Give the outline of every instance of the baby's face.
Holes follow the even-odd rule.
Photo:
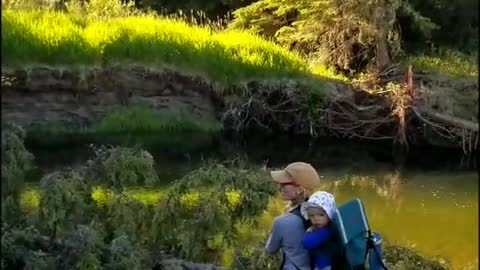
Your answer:
[[[329,221],[328,215],[326,213],[322,208],[313,207],[309,207],[307,211],[308,217],[312,224],[313,225],[319,227],[323,227],[327,225]]]

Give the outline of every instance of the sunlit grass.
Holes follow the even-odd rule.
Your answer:
[[[348,78],[343,75],[339,74],[338,74],[331,68],[321,64],[314,64],[316,65],[311,65],[311,69],[313,74],[323,77],[328,78],[330,78],[341,81],[346,82],[348,81]]]
[[[120,62],[133,62],[166,66],[174,66],[186,72],[196,73],[217,81],[228,82],[252,78],[270,78],[319,75],[334,76],[331,72],[320,72],[311,69],[306,60],[299,55],[261,38],[246,32],[235,30],[214,31],[206,27],[190,25],[180,20],[159,17],[152,15],[133,15],[125,17],[83,21],[79,22],[77,17],[63,13],[48,11],[31,11],[3,10],[2,15],[2,65],[19,65],[40,63],[45,64],[101,64],[104,59]]]
[[[474,78],[478,77],[478,55],[468,55],[460,52],[448,50],[442,50],[439,54],[433,55],[416,55],[408,57],[404,62],[412,64],[414,69],[426,70],[454,77],[469,78]]]
[[[427,71],[428,74],[422,76],[424,83],[419,89],[424,101],[425,105],[429,107],[434,111],[473,122],[478,122],[478,53],[466,54],[456,51],[443,49],[437,52],[428,54],[412,56],[405,60],[407,63],[412,64],[414,73],[420,71]]]

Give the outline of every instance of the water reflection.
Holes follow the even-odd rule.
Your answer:
[[[403,176],[400,172],[396,171],[392,173],[379,174],[378,172],[372,176],[350,176],[342,180],[324,184],[324,189],[329,189],[336,195],[337,201],[340,204],[354,197],[359,197],[364,201],[370,224],[374,230],[380,231],[388,242],[406,246],[413,247],[421,253],[430,257],[441,257],[450,262],[454,269],[463,269],[471,265],[478,265],[478,182],[476,173],[459,173],[455,174],[414,172]]]

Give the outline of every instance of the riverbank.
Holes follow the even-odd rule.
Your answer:
[[[2,119],[23,125],[39,139],[83,136],[85,141],[107,134],[157,132],[217,132],[221,130],[245,131],[256,128],[269,133],[308,135],[313,137],[332,136],[370,141],[384,140],[401,144],[420,145],[424,144],[461,148],[466,152],[474,151],[478,145],[478,81],[472,78],[478,73],[472,65],[464,66],[467,58],[449,57],[454,66],[446,64],[435,66],[439,59],[426,56],[407,58],[407,64],[414,64],[412,73],[402,66],[389,70],[388,75],[369,74],[355,78],[347,78],[320,64],[312,64],[301,56],[245,31],[216,30],[203,26],[193,26],[181,21],[148,14],[131,14],[103,18],[89,15],[81,18],[76,12],[67,13],[42,10],[31,11],[11,9],[1,14],[5,26],[2,30],[2,54],[6,56],[2,61]],[[432,72],[417,71],[416,66],[432,70]]]
[[[40,145],[72,141],[83,142],[100,142],[120,136],[134,137],[150,133],[163,134],[196,133],[214,137],[222,131],[245,132],[252,129],[265,133],[304,135],[315,137],[340,137],[367,141],[379,138],[385,141],[394,141],[399,128],[393,117],[388,98],[356,89],[339,80],[323,81],[322,91],[311,90],[309,82],[299,79],[251,80],[220,87],[199,76],[194,77],[169,69],[139,65],[115,65],[108,68],[98,66],[77,68],[41,66],[34,66],[27,69],[17,68],[3,68],[1,77],[9,82],[2,87],[2,117],[5,121],[17,123],[27,128],[28,140]],[[429,125],[422,128],[423,122],[412,120],[406,134],[412,137],[410,143],[419,146],[423,144],[439,146],[462,147],[438,135]],[[339,116],[337,111],[351,104],[364,104],[375,101],[374,105],[352,105],[349,116]],[[467,151],[475,149],[476,137],[474,132],[463,144]],[[473,106],[456,107],[457,113],[465,115]],[[364,136],[357,136],[360,131],[365,130],[368,126],[370,131]],[[430,96],[438,102],[445,102],[440,96]]]
[[[13,128],[13,134],[2,133],[2,257],[5,268],[72,268],[150,269],[161,266],[165,254],[191,261],[231,265],[257,262],[258,254],[263,254],[264,242],[258,245],[260,253],[250,253],[270,228],[273,218],[281,213],[284,204],[275,198],[276,190],[267,180],[268,170],[283,166],[294,159],[310,162],[322,173],[322,189],[335,193],[340,203],[355,197],[361,197],[367,207],[371,225],[382,234],[387,244],[385,257],[394,269],[443,269],[416,253],[435,259],[445,257],[454,270],[478,264],[478,244],[470,239],[477,239],[478,183],[475,173],[459,174],[464,162],[476,164],[471,155],[457,155],[461,165],[449,164],[453,172],[425,173],[426,163],[412,161],[420,170],[409,170],[403,157],[390,152],[392,143],[432,150],[421,157],[440,156],[444,146],[474,154],[478,144],[478,67],[462,57],[441,59],[425,55],[407,59],[403,65],[390,67],[381,74],[364,74],[350,78],[336,74],[329,68],[250,33],[188,24],[183,21],[135,11],[117,1],[90,1],[86,3],[73,0],[62,7],[7,8],[8,4],[29,4],[22,1],[8,2],[2,16],[2,122],[19,124],[27,130],[26,139],[21,129]],[[225,134],[235,137],[290,136],[288,140],[270,145],[275,151],[261,151],[261,145],[249,150],[258,154],[255,158],[215,142]],[[325,137],[324,144],[334,136],[339,142],[372,143],[379,149],[373,155],[352,152],[334,161],[343,151],[338,145],[322,149],[311,147]],[[445,211],[465,228],[452,238],[438,238],[451,227],[451,219],[444,220]],[[48,158],[34,157],[23,146],[23,139],[44,151]],[[211,144],[229,155],[217,157],[206,154]],[[151,144],[158,154],[124,145]],[[67,144],[90,151],[85,160]],[[300,148],[299,137],[308,137],[308,147]],[[135,194],[131,187],[146,189]],[[271,265],[251,269],[274,269]],[[52,4],[32,1],[32,5]],[[53,148],[65,150],[61,156]],[[393,159],[393,166],[382,159]],[[166,188],[159,191],[154,188],[162,185]]]

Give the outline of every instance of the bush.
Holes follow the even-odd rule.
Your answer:
[[[94,150],[94,158],[74,170],[57,171],[46,175],[40,181],[39,193],[35,198],[39,201],[31,206],[38,207],[37,211],[16,212],[28,220],[29,227],[25,224],[11,225],[15,220],[10,216],[2,220],[2,262],[5,269],[14,269],[26,265],[32,269],[70,268],[91,269],[141,269],[150,268],[162,258],[159,254],[167,254],[193,260],[215,260],[212,254],[220,254],[225,248],[235,245],[238,234],[237,225],[244,223],[252,223],[265,208],[269,199],[276,191],[269,181],[264,181],[266,175],[248,170],[230,169],[229,166],[241,167],[236,164],[211,163],[183,177],[167,190],[155,207],[137,201],[126,192],[126,188],[131,186],[158,185],[159,180],[154,168],[153,156],[141,149],[100,147]],[[90,192],[97,186],[108,192],[104,203]]]

